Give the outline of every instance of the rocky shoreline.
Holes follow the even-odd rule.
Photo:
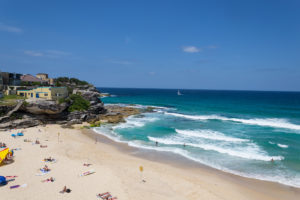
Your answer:
[[[93,86],[89,85],[88,87],[77,88],[73,89],[73,94],[78,94],[89,102],[89,108],[86,110],[69,112],[68,109],[71,103],[69,102],[65,102],[59,103],[58,101],[42,100],[43,99],[36,100],[28,99],[19,101],[19,105],[11,106],[0,106],[0,110],[2,114],[0,117],[0,129],[28,128],[40,125],[53,124],[60,124],[64,127],[70,127],[75,124],[80,124],[84,122],[88,122],[93,126],[98,126],[103,123],[116,123],[125,122],[125,118],[131,115],[136,115],[145,112],[151,112],[152,110],[150,107],[146,109],[139,109],[131,106],[109,105],[105,106],[100,98],[103,96],[99,90]]]

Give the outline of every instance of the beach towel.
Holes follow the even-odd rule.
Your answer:
[[[41,173],[37,173],[36,176],[42,176],[47,174],[51,172],[49,171],[45,171],[44,169],[40,169]]]
[[[43,173],[49,173],[50,171],[49,169],[49,171],[42,169],[39,170]]]
[[[16,137],[16,134],[11,134],[12,137]]]
[[[37,173],[36,176],[42,176],[48,174],[49,172],[46,173],[42,172],[41,173]]]
[[[19,176],[17,176],[5,176],[5,178],[15,178]]]
[[[48,182],[54,182],[55,181],[54,177],[52,180],[49,178],[45,180],[42,180],[43,183]]]
[[[16,134],[18,135],[16,136],[24,136],[24,134],[20,132]]]
[[[78,176],[86,176],[92,174],[96,173],[95,172],[94,169],[92,169],[90,170],[82,173]]]
[[[15,189],[16,188],[23,187],[23,188],[27,186],[27,184],[22,184],[24,185],[18,185],[10,186],[10,189]]]

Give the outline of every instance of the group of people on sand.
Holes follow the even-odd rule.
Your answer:
[[[4,143],[0,142],[0,148],[6,148],[8,146]]]

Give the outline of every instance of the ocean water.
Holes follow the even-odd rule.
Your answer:
[[[99,88],[101,92],[108,92],[114,96],[101,99],[106,104],[117,104],[143,108],[149,106],[155,107],[155,112],[129,117],[124,123],[113,126],[107,125],[94,129],[103,133],[110,138],[120,142],[126,142],[131,146],[158,151],[172,152],[194,161],[228,172],[247,177],[276,182],[300,188],[300,93],[290,92],[265,92],[243,91],[220,91],[198,90],[180,90],[183,95],[177,96],[177,90],[149,89],[131,89]]]

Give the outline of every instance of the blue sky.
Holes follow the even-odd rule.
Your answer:
[[[84,79],[100,87],[176,88],[208,89],[269,90],[294,91],[300,91],[300,0],[272,0],[200,1],[178,0],[124,1],[112,0],[78,1],[0,0],[0,70],[7,71],[34,74],[44,72],[53,77],[60,76],[70,76]]]

